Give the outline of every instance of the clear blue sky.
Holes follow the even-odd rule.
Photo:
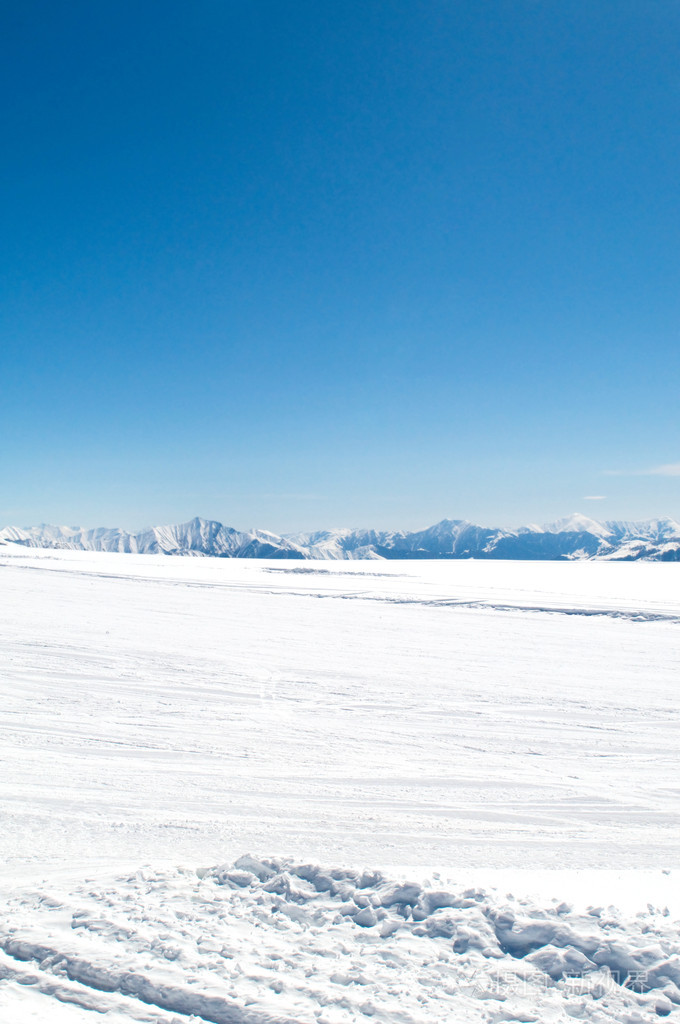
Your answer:
[[[136,527],[198,515],[278,530],[345,525],[422,527],[447,515],[494,525],[547,520],[579,509],[598,518],[680,515],[680,216],[680,5],[674,0],[197,0],[190,4],[173,0],[26,0],[3,5],[0,72],[2,151],[0,524],[48,522]]]

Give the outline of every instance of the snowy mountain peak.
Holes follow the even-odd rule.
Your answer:
[[[547,525],[543,527],[544,531],[548,533],[568,533],[572,532],[585,533],[589,533],[595,536],[605,537],[610,535],[611,532],[606,525],[579,513],[575,512],[569,516]]]
[[[46,548],[234,558],[282,558],[335,560],[358,559],[456,559],[577,560],[583,559],[680,561],[680,523],[667,517],[638,522],[620,521],[599,522],[576,513],[540,528],[532,524],[513,530],[483,527],[466,520],[445,519],[424,530],[412,532],[359,529],[332,529],[282,536],[259,528],[243,531],[216,521],[196,517],[184,523],[156,526],[137,533],[106,527],[88,529],[44,525],[24,529],[10,526],[0,530],[0,543]]]

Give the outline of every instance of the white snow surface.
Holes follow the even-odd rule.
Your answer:
[[[680,787],[677,780],[680,601],[676,564],[653,562],[298,562],[167,557],[33,549],[7,543],[0,551],[2,589],[0,835],[0,1020],[9,1024],[153,1021],[163,1024],[344,1024],[348,1022],[614,1022],[629,1024],[680,1018]]]

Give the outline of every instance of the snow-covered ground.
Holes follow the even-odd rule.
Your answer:
[[[194,559],[29,549],[0,547],[1,617],[0,928],[0,1021],[77,1024],[99,1020],[252,1024],[367,1020],[403,1022],[646,1021],[680,1017],[680,863],[677,684],[680,655],[680,592],[676,566],[668,563],[371,562],[311,563]]]

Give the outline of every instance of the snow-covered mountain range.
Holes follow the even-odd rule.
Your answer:
[[[0,544],[11,543],[32,547],[101,551],[250,558],[336,559],[501,559],[566,560],[583,559],[680,561],[680,523],[666,517],[636,522],[622,521],[598,522],[577,513],[567,518],[543,526],[529,525],[512,530],[482,527],[467,521],[446,519],[424,530],[414,532],[337,529],[280,536],[263,530],[240,531],[215,521],[196,518],[181,524],[153,527],[136,534],[113,528],[86,529],[45,525],[27,528],[7,527],[0,530]]]

